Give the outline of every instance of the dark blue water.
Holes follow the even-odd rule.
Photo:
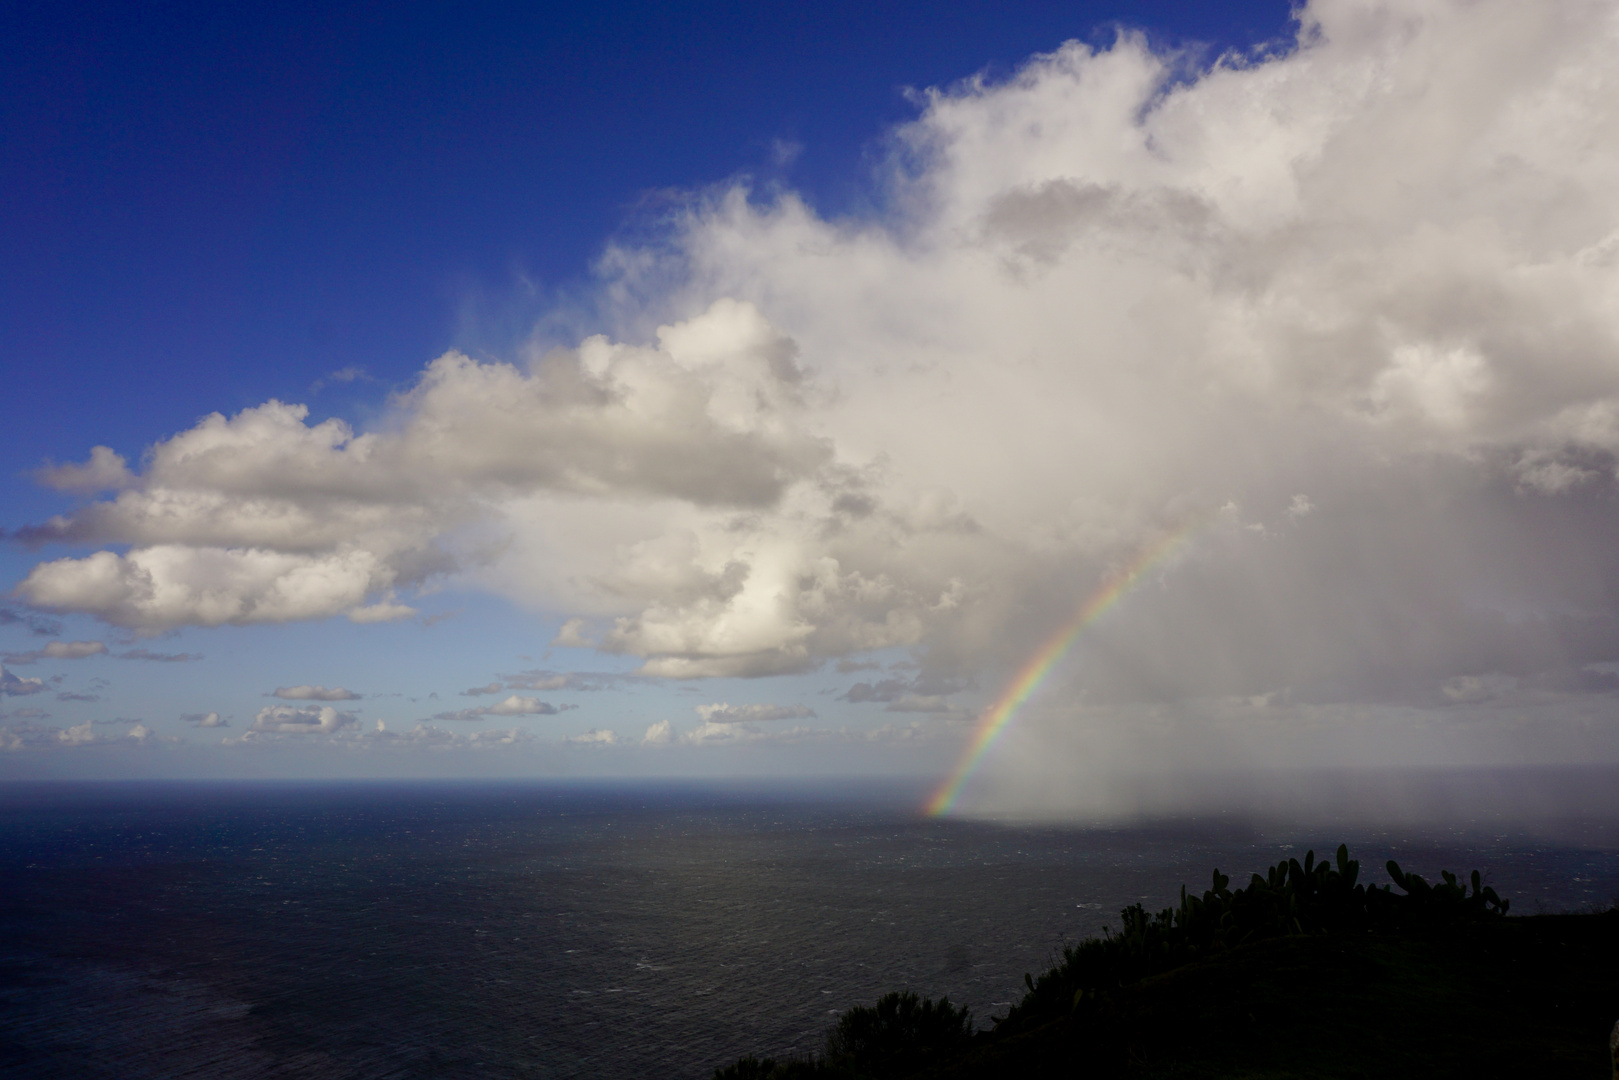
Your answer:
[[[1619,891],[1619,853],[1599,838],[1558,840],[1459,827],[1315,836],[1209,818],[1134,829],[1021,828],[916,818],[905,803],[737,790],[557,786],[328,786],[11,788],[0,790],[0,1072],[26,1078],[701,1077],[743,1053],[815,1050],[836,1012],[902,986],[964,1002],[985,1019],[1019,996],[1024,971],[1041,971],[1062,943],[1095,932],[1126,903],[1170,904],[1183,880],[1203,889],[1214,864],[1240,879],[1281,854],[1349,839],[1369,869],[1392,855],[1419,872],[1481,867],[1520,911],[1606,905]]]

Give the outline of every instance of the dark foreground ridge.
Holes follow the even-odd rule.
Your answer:
[[[1597,1078],[1609,1075],[1608,1035],[1619,1015],[1619,911],[1506,919],[1509,904],[1474,873],[1466,883],[1447,870],[1436,884],[1387,863],[1392,886],[1362,884],[1358,864],[1341,845],[1333,862],[1289,859],[1235,891],[1216,868],[1210,889],[1152,915],[1138,903],[1121,911],[1122,926],[1064,949],[1061,963],[1038,978],[1026,975],[1027,994],[988,1030],[975,1033],[967,1009],[898,992],[844,1013],[830,1033],[823,1054],[811,1060],[778,1061],[748,1057],[715,1072],[715,1080],[864,1080],[1080,1077],[1384,1077],[1399,1074]]]

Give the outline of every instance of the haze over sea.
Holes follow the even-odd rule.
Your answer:
[[[489,783],[8,786],[0,797],[0,1069],[15,1077],[701,1077],[745,1052],[811,1052],[839,1011],[901,987],[970,1004],[981,1025],[1021,995],[1023,972],[1040,972],[1063,943],[1099,931],[1125,904],[1168,905],[1183,882],[1201,889],[1214,865],[1241,878],[1281,855],[1348,842],[1374,881],[1389,856],[1422,873],[1481,868],[1521,913],[1604,905],[1619,892],[1619,844],[1612,814],[1514,821],[1484,805],[1424,818],[1428,825],[1330,825],[1322,818],[1210,812],[1091,828],[922,818],[919,791],[565,783]],[[1540,777],[1541,787],[1608,787],[1611,774],[1571,771]]]

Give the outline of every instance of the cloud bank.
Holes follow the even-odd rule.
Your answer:
[[[926,679],[996,684],[1146,543],[1189,528],[1184,554],[1151,574],[1064,667],[1072,700],[1103,711],[1138,707],[1261,717],[1354,705],[1439,710],[1508,699],[1554,710],[1615,693],[1599,666],[1619,657],[1619,232],[1619,8],[1598,1],[1320,0],[1303,7],[1291,47],[1195,71],[1128,33],[1107,49],[1068,43],[999,84],[975,79],[925,95],[918,120],[895,131],[878,213],[829,221],[797,197],[727,184],[690,202],[657,244],[608,252],[604,296],[613,332],[498,363],[445,354],[366,433],[279,400],[200,423],[151,447],[138,474],[108,448],[41,476],[62,490],[111,492],[19,535],[29,542],[129,546],[40,562],[16,590],[38,609],[91,614],[136,631],[347,616],[360,621],[411,616],[400,596],[436,577],[488,588],[568,621],[557,643],[640,657],[640,673],[671,678],[789,674],[882,648],[915,649]],[[947,709],[949,693],[877,681],[847,698],[919,713]]]

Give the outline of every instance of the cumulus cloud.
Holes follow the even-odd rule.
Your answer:
[[[179,718],[184,722],[189,723],[199,728],[217,728],[230,726],[228,721],[224,719],[215,710],[204,713],[196,713],[184,714]]]
[[[512,695],[495,704],[487,707],[488,715],[512,716],[517,715],[534,715],[553,714],[557,712],[556,708],[536,698]]]
[[[556,706],[534,697],[512,695],[491,705],[437,714],[434,719],[461,721],[476,720],[488,716],[504,716],[555,715],[574,707],[570,705]]]
[[[42,648],[21,653],[7,653],[2,655],[5,662],[13,664],[30,664],[42,659],[81,659],[108,653],[107,645],[98,641],[77,641],[71,642],[55,641],[47,644]]]
[[[479,696],[497,693],[504,689],[504,684],[497,682],[492,682],[483,686],[470,688],[461,692],[461,696]]]
[[[85,612],[133,629],[288,621],[343,613],[362,623],[407,616],[413,610],[387,598],[391,590],[457,566],[458,555],[446,549],[449,533],[488,505],[548,492],[597,500],[674,500],[697,506],[742,509],[770,506],[793,483],[830,462],[830,446],[795,422],[803,396],[794,345],[750,305],[721,299],[704,316],[660,330],[658,345],[641,348],[592,337],[575,350],[535,356],[526,367],[477,361],[453,352],[434,362],[397,404],[398,422],[384,431],[358,434],[338,419],[309,426],[307,407],[273,401],[230,418],[216,414],[148,450],[145,470],[114,497],[17,533],[25,542],[122,542],[133,549],[41,563],[18,587],[19,594],[39,608]]]
[[[324,686],[304,685],[280,687],[273,691],[273,696],[285,700],[338,701],[358,700],[362,696],[355,692],[342,687],[328,688]]]
[[[131,485],[135,479],[123,457],[107,446],[94,446],[88,461],[84,464],[48,465],[37,471],[36,478],[43,485],[60,490],[83,494],[120,490]]]
[[[55,744],[66,747],[78,747],[97,744],[104,745],[111,743],[134,744],[140,745],[155,742],[175,742],[172,737],[159,737],[140,720],[120,719],[101,723],[132,725],[122,734],[103,734],[95,730],[97,722],[91,721],[61,729],[53,729],[48,734],[54,738],[39,739],[37,735],[46,735],[45,731],[32,732],[36,737],[26,741],[34,746]]]
[[[695,710],[705,724],[730,724],[810,718],[816,715],[814,710],[805,706],[787,706],[768,704],[751,704],[732,706],[728,702],[695,706]]]
[[[1556,683],[1573,695],[1609,692],[1569,674],[1618,658],[1619,374],[1619,11],[1595,0],[1317,0],[1300,8],[1297,41],[1261,58],[1226,58],[1197,73],[1128,33],[1104,49],[1070,42],[1000,82],[977,79],[924,94],[919,118],[892,134],[896,150],[871,214],[829,221],[793,195],[729,185],[694,198],[655,245],[607,252],[609,334],[493,364],[451,353],[433,362],[372,432],[274,401],[160,440],[128,478],[104,455],[76,468],[116,493],[18,534],[25,541],[119,546],[39,563],[17,589],[28,603],[154,633],[176,625],[269,622],[367,612],[442,574],[567,618],[555,643],[639,657],[641,674],[671,678],[789,674],[888,648],[914,649],[923,676],[998,684],[1139,552],[1174,534],[1187,539],[1086,635],[1058,678],[1089,708],[1233,709],[1273,693],[1324,723],[1337,706],[1445,706]],[[873,679],[860,700],[916,709],[942,706],[949,692]]]
[[[331,706],[312,706],[304,707],[282,706],[266,706],[257,713],[250,731],[274,734],[330,734],[357,723],[357,719],[352,713],[341,713]]]
[[[576,745],[596,745],[609,746],[616,745],[619,741],[615,733],[609,729],[599,730],[592,728],[586,733],[564,737],[564,743]]]

